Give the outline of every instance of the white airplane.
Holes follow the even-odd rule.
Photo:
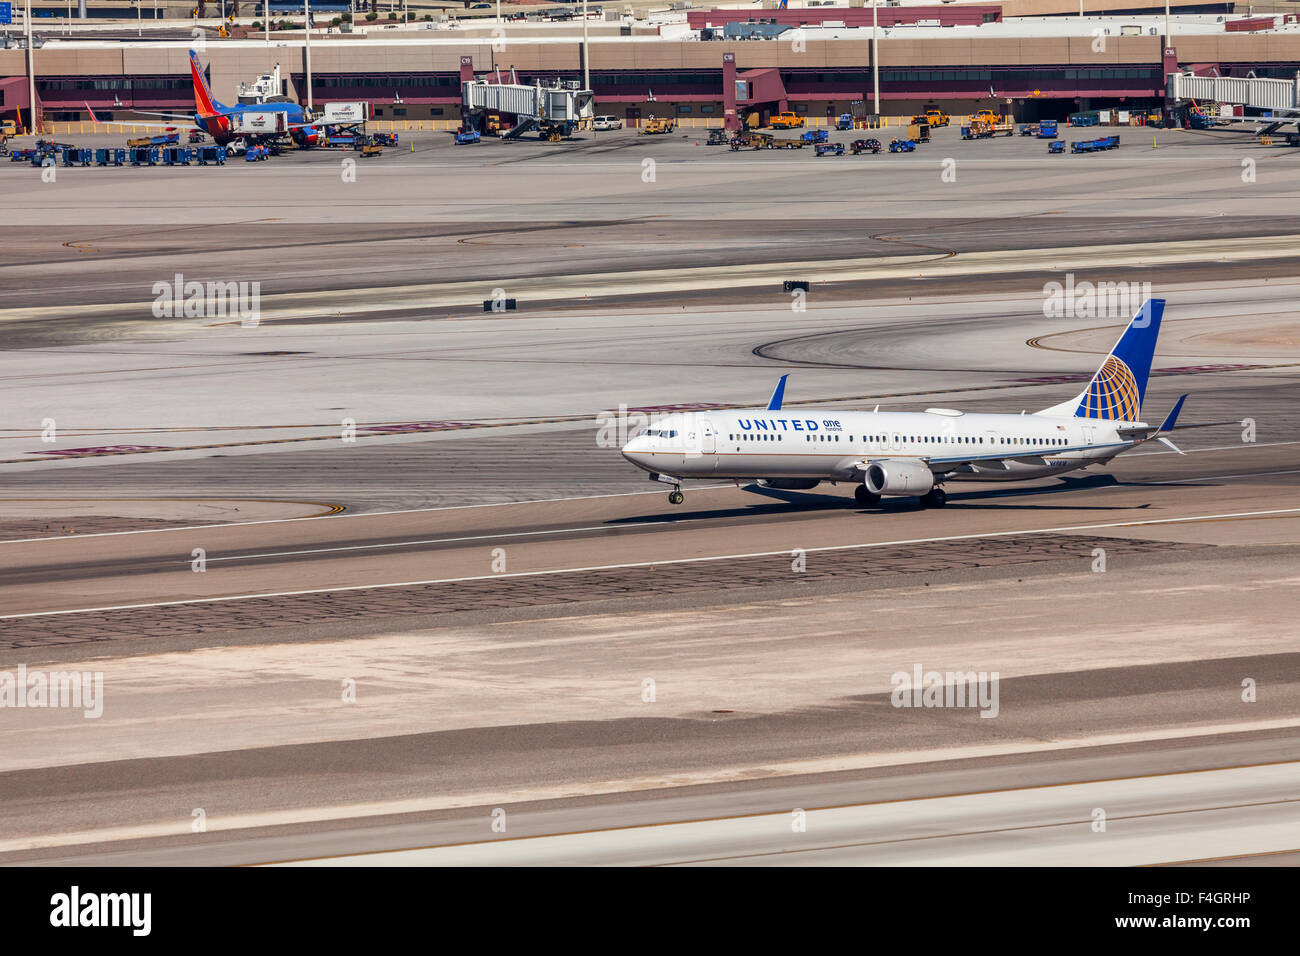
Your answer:
[[[854,483],[856,501],[865,507],[878,504],[882,496],[918,496],[923,507],[942,507],[947,501],[942,485],[951,481],[1007,482],[1059,475],[1108,462],[1120,454],[1153,439],[1182,454],[1164,434],[1173,430],[1186,395],[1182,395],[1159,427],[1142,423],[1140,414],[1165,304],[1163,299],[1147,299],[1085,389],[1077,397],[1032,414],[969,414],[943,407],[916,412],[844,411],[790,414],[781,410],[787,376],[782,376],[766,409],[675,413],[655,422],[625,444],[621,454],[656,480],[673,485],[668,501],[675,505],[683,502],[682,479],[748,479],[776,489],[809,490],[823,481]]]

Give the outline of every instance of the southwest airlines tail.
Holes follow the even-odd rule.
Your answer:
[[[1127,421],[1139,421],[1144,397],[1158,336],[1165,303],[1164,299],[1148,299],[1141,306],[1110,353],[1085,390],[1072,400],[1040,411],[1041,415]]]
[[[213,98],[209,84],[194,50],[190,50],[189,55],[191,66],[196,112],[201,117],[215,116],[218,111],[228,109],[222,104]]]

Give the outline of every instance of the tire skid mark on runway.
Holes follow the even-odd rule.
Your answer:
[[[927,244],[894,236],[888,236],[881,234],[873,234],[868,236],[870,240],[887,243],[899,244],[937,253],[933,261],[941,261],[959,256],[958,250],[952,248]],[[917,263],[922,266],[925,263]]]

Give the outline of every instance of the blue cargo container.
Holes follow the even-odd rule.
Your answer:
[[[197,151],[197,160],[200,165],[207,165],[212,164],[221,165],[225,165],[227,153],[225,147],[219,146],[200,146]]]

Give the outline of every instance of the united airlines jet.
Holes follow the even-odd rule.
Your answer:
[[[662,418],[633,438],[622,449],[623,456],[658,480],[672,485],[669,502],[682,503],[682,479],[748,479],[777,489],[808,490],[825,481],[853,483],[857,503],[872,507],[884,496],[918,496],[923,507],[941,507],[947,502],[943,484],[955,481],[1001,482],[1041,478],[1108,463],[1118,455],[1153,439],[1182,454],[1165,435],[1173,429],[1186,396],[1182,395],[1159,427],[1141,422],[1141,410],[1164,309],[1164,299],[1146,299],[1086,388],[1073,399],[1032,414],[970,414],[944,407],[915,412],[845,411],[791,414],[782,409],[786,376],[782,376],[766,409],[678,413]]]

